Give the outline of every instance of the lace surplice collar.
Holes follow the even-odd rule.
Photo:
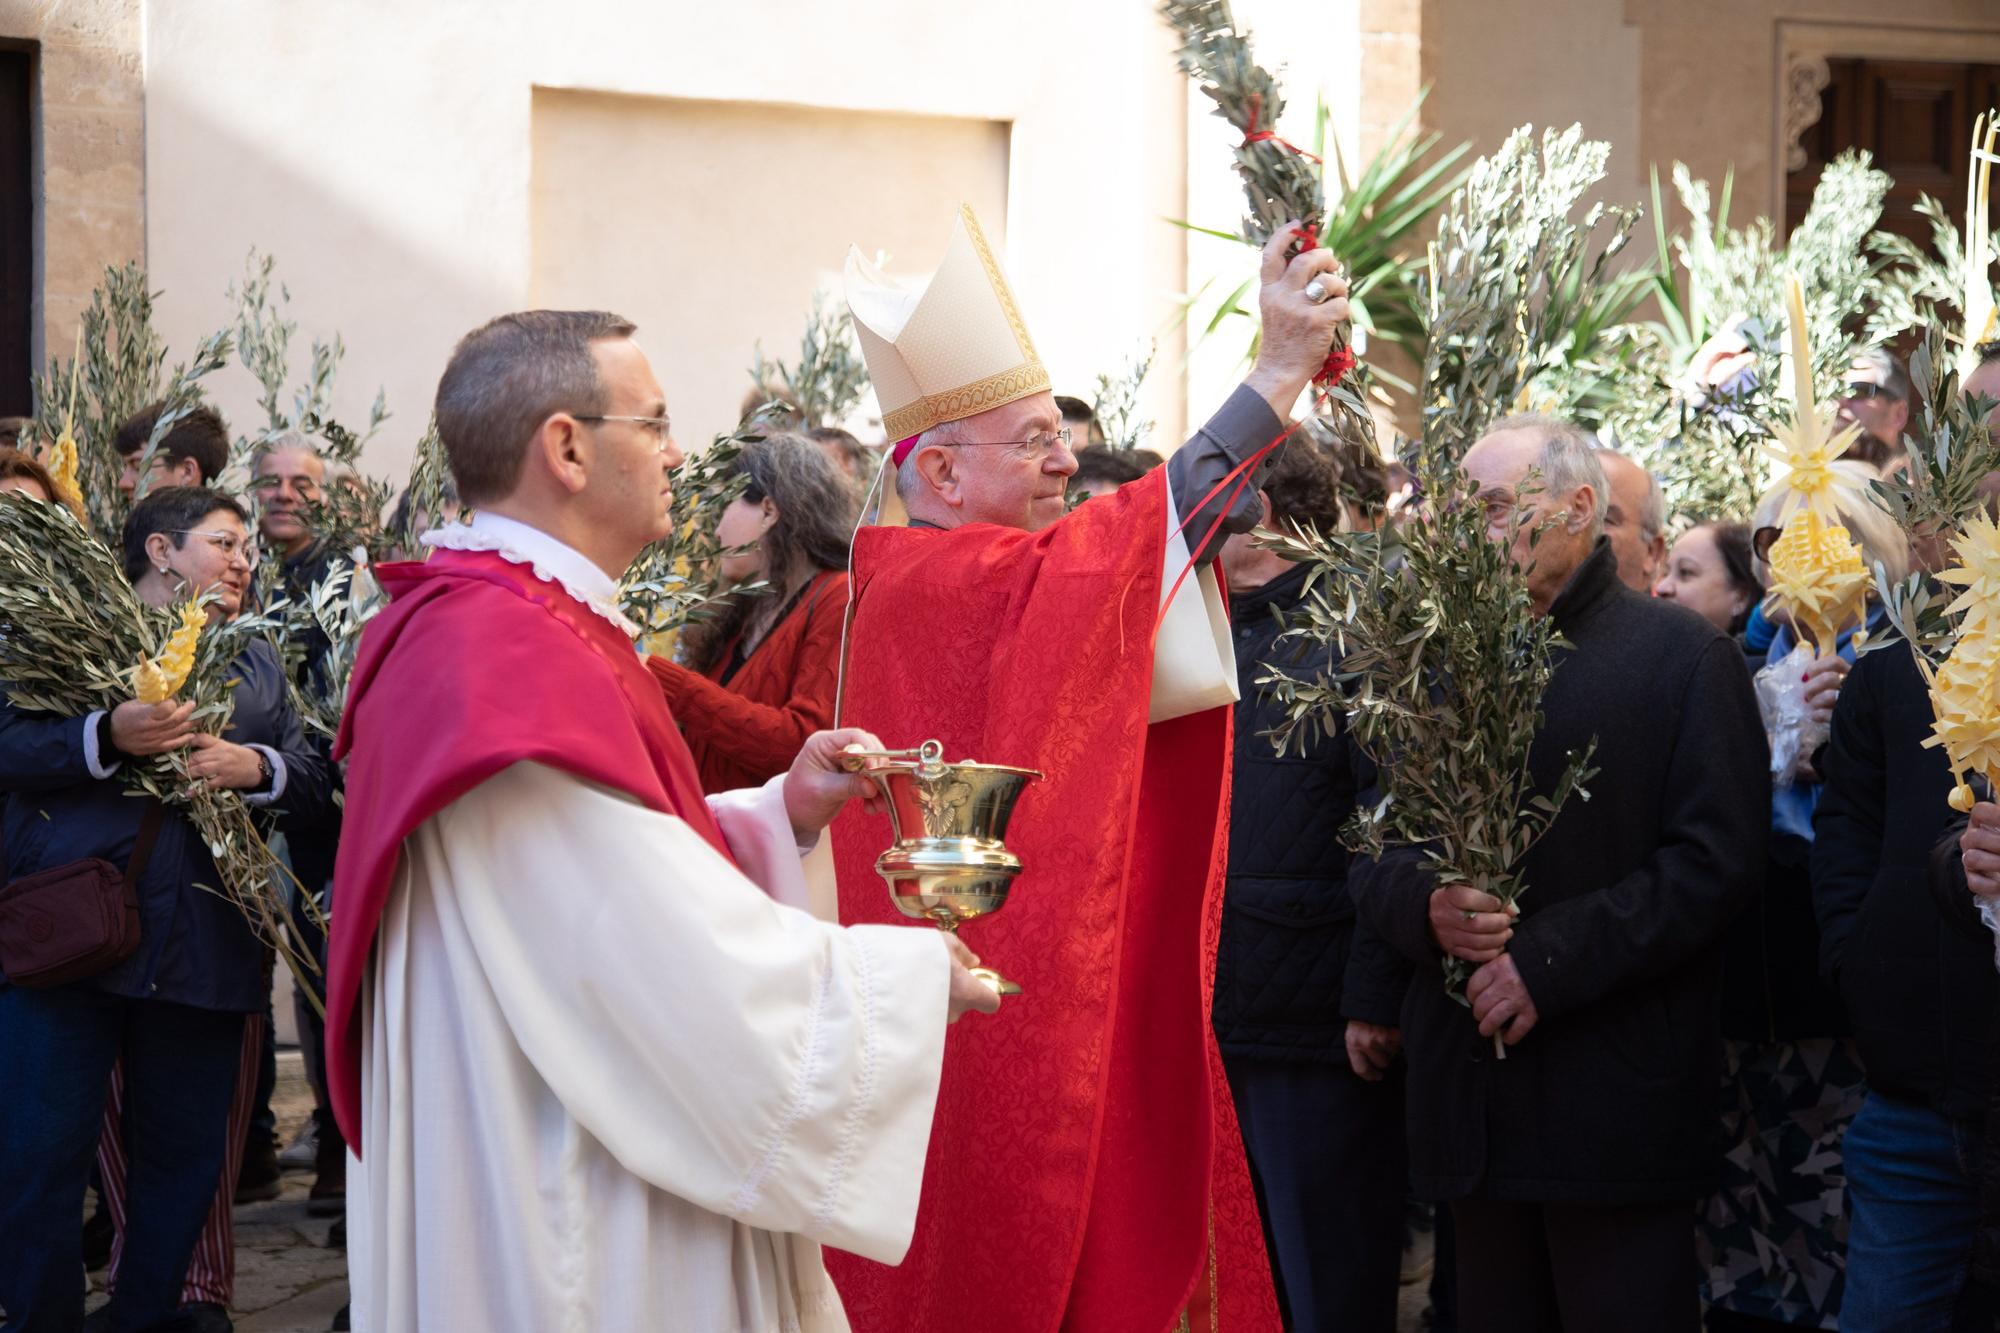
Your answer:
[[[423,534],[419,540],[425,546],[441,549],[487,552],[529,568],[536,577],[553,584],[619,628],[629,638],[636,638],[640,628],[617,608],[617,582],[581,552],[545,532],[520,521],[486,511],[478,511],[468,523],[451,523]]]

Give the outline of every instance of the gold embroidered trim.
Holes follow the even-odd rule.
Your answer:
[[[1024,356],[1031,363],[1038,359],[1028,331],[1015,303],[1010,287],[995,258],[969,205],[961,203],[961,217],[967,228],[969,237],[1008,319]]]
[[[1022,365],[945,393],[925,396],[885,414],[883,420],[884,432],[892,443],[909,438],[942,423],[961,419],[1050,389],[1051,383],[1045,368],[1038,360],[1032,358]]]

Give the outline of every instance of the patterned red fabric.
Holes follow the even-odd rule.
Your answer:
[[[846,605],[848,580],[845,571],[822,572],[806,587],[789,613],[760,642],[737,674],[726,685],[719,683],[736,643],[726,644],[716,664],[705,676],[656,656],[648,660],[693,753],[704,791],[711,794],[757,786],[788,770],[811,733],[830,727],[836,686],[841,627]]]
[[[329,1094],[338,1124],[356,1157],[361,1156],[359,988],[405,837],[445,806],[516,762],[534,761],[629,795],[649,808],[679,816],[726,858],[729,850],[700,791],[694,765],[663,696],[632,644],[616,626],[526,568],[486,552],[437,551],[426,564],[383,564],[375,573],[392,600],[365,630],[335,753],[349,762],[330,928],[326,1048]]]
[[[984,525],[951,530],[867,529],[858,540],[846,720],[901,748],[936,737],[949,757],[1040,768],[1047,776],[1027,788],[1007,837],[1026,865],[1005,910],[965,929],[969,947],[1024,987],[995,1017],[959,1024],[949,1041],[914,1243],[897,1269],[832,1252],[826,1256],[854,1326],[865,1333],[951,1329],[960,1333],[1169,1328],[1201,1291],[1219,1327],[1251,1331],[1280,1325],[1252,1191],[1208,1017],[1226,838],[1230,712],[1223,707],[1149,728],[1146,721],[1167,524],[1164,468],[1034,534]],[[843,921],[900,922],[871,864],[892,837],[886,820],[851,807],[833,826]]]

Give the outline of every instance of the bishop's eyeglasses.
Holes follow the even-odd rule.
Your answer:
[[[1064,426],[1054,432],[1045,432],[1024,440],[996,441],[974,441],[956,440],[935,442],[941,447],[1013,447],[1023,450],[1023,455],[1028,461],[1038,463],[1046,458],[1059,444],[1065,448],[1072,448],[1073,434],[1071,427]]]

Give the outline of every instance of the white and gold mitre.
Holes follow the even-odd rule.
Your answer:
[[[962,419],[1051,388],[1049,377],[1035,350],[1006,279],[969,206],[961,205],[958,221],[942,262],[925,289],[913,292],[890,279],[852,247],[845,268],[846,300],[891,442],[902,441],[942,423]]]

